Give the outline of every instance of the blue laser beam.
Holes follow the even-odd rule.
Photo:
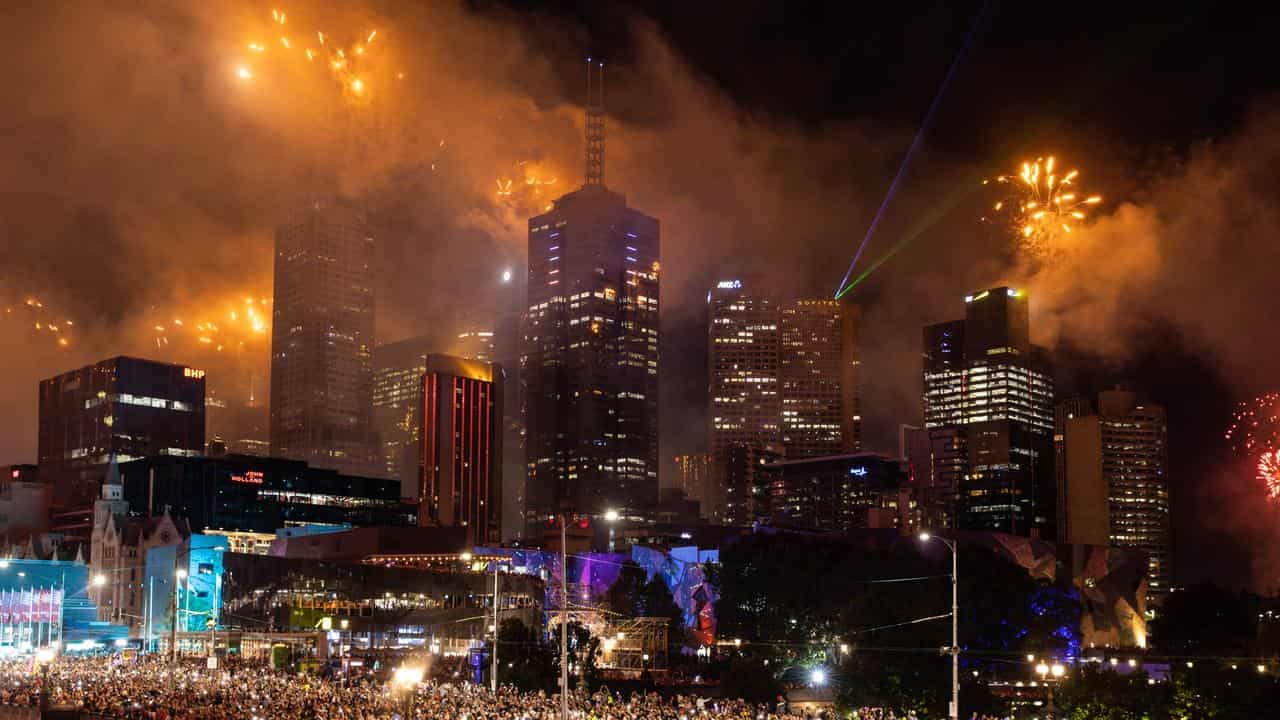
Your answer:
[[[841,296],[861,256],[867,247],[881,220],[896,193],[899,184],[908,169],[924,135],[928,129],[944,95],[962,59],[966,56],[972,40],[986,12],[988,4],[984,2],[936,93],[899,167],[895,176],[866,233],[835,294],[837,299]]]

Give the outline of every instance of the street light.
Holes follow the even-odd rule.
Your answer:
[[[620,518],[618,511],[613,509],[608,509],[604,515],[604,519],[609,522],[615,522]]]
[[[417,666],[400,666],[393,672],[393,683],[405,692],[405,717],[411,716],[413,692],[417,685],[421,683],[424,677],[424,668]]]
[[[820,687],[826,684],[826,672],[821,668],[816,668],[810,672],[810,681],[813,686]]]
[[[923,543],[935,538],[951,550],[953,560],[951,576],[952,598],[952,641],[949,651],[952,657],[952,697],[949,714],[950,720],[958,720],[959,714],[959,682],[958,659],[959,654],[958,637],[958,547],[956,543],[943,537],[936,537],[927,532],[921,532],[918,539]]]
[[[474,557],[472,553],[468,551],[463,551],[459,557],[462,563],[470,563]]]
[[[179,593],[182,581],[186,580],[187,572],[184,568],[177,568],[175,572],[174,596],[173,600],[174,604],[174,608],[173,621],[171,625],[171,661],[177,662],[177,630],[180,618],[180,600]]]
[[[41,687],[39,699],[39,707],[41,711],[41,717],[44,717],[48,708],[49,696],[48,668],[55,658],[55,654],[53,649],[46,646],[35,653],[35,659],[41,670]]]
[[[1056,680],[1061,678],[1065,673],[1065,668],[1061,663],[1055,662],[1051,666],[1042,660],[1035,668],[1036,673],[1040,676],[1042,681],[1047,688],[1048,700],[1046,711],[1046,716],[1052,720],[1055,716],[1056,711],[1054,703],[1054,683],[1047,682],[1050,675]]]
[[[93,577],[91,582],[94,587],[100,587],[106,584],[107,580],[106,575],[99,573],[101,574],[97,574]]]

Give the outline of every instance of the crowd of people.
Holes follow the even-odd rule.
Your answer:
[[[561,712],[560,696],[541,692],[527,693],[505,686],[495,693],[474,684],[436,681],[404,686],[380,676],[326,678],[272,670],[257,664],[230,663],[217,670],[195,665],[173,666],[161,661],[127,660],[117,656],[76,658],[63,657],[40,669],[31,659],[0,662],[0,705],[39,706],[46,690],[48,707],[74,708],[88,715],[141,720],[414,720],[558,720]],[[790,710],[783,704],[758,705],[742,701],[637,693],[623,697],[602,689],[593,693],[582,691],[570,694],[570,716],[576,720],[802,720],[807,716]]]

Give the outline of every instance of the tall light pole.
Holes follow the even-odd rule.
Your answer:
[[[568,720],[569,716],[568,703],[568,694],[567,629],[568,612],[567,601],[567,579],[568,575],[566,546],[567,542],[567,517],[562,512],[559,516],[561,539],[561,637],[561,720]]]
[[[948,547],[952,555],[952,570],[951,574],[952,604],[951,614],[952,620],[952,641],[949,651],[952,657],[951,680],[952,699],[950,705],[949,716],[951,720],[958,720],[959,714],[959,681],[958,658],[959,654],[958,637],[958,548],[955,542],[942,537],[932,536],[927,532],[922,532],[919,536],[920,542],[927,542],[931,539],[936,539]]]
[[[177,630],[179,621],[180,605],[180,600],[179,591],[181,586],[181,582],[186,576],[186,571],[180,568],[175,571],[174,575],[175,579],[173,600],[174,604],[174,611],[173,620],[171,624],[171,661],[177,662]]]
[[[491,654],[491,692],[496,694],[498,689],[498,671],[499,665],[498,656],[499,634],[500,623],[499,618],[499,566],[495,559],[493,563],[493,644]]]

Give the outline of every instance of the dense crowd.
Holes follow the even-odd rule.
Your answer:
[[[496,693],[469,683],[428,682],[406,689],[369,675],[353,681],[271,671],[259,665],[233,664],[214,671],[193,665],[171,666],[162,662],[127,661],[117,657],[58,659],[43,673],[28,660],[0,662],[0,704],[37,706],[46,681],[50,706],[74,707],[93,715],[144,720],[380,720],[398,718],[441,720],[552,720],[560,717],[559,695],[520,692],[506,687]],[[603,689],[594,693],[577,692],[570,695],[570,715],[577,720],[799,720],[805,716],[789,712],[782,706],[759,706],[744,702],[649,694],[614,695]]]

